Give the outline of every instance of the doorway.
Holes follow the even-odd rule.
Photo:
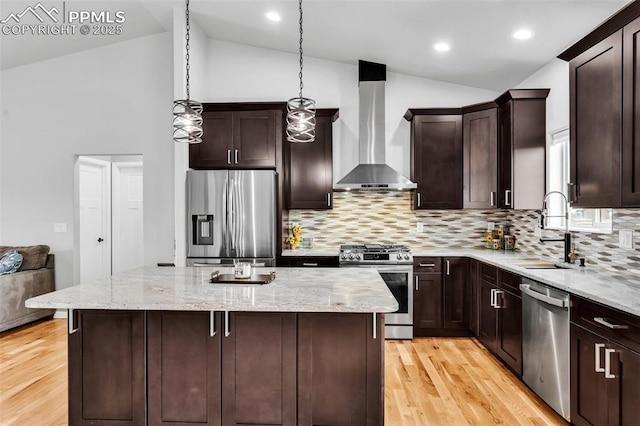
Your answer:
[[[75,232],[76,283],[86,283],[144,265],[143,248],[143,164],[141,155],[113,156],[78,156],[75,166],[76,175],[76,214]]]

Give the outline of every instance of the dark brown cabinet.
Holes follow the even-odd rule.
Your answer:
[[[463,208],[494,208],[498,206],[497,195],[498,188],[497,175],[498,171],[497,164],[497,151],[498,141],[497,137],[498,125],[496,108],[466,113],[463,118],[464,166]]]
[[[420,110],[421,116],[408,113],[404,117],[411,121],[411,179],[418,185],[413,194],[413,209],[455,209],[462,208],[462,119],[461,114],[438,114],[443,111]]]
[[[640,18],[638,18],[623,28],[623,104],[622,171],[622,205],[629,207],[640,207],[640,124],[640,77]]]
[[[478,318],[478,280],[478,266],[479,262],[470,258],[469,263],[469,325],[472,335],[477,337],[479,332],[478,327],[479,323]]]
[[[598,424],[617,425],[627,425],[636,424],[640,414],[640,327],[640,318],[576,297],[571,297],[571,350],[571,422],[577,425],[594,425]]]
[[[339,261],[338,256],[283,256],[281,261],[277,266],[292,267],[339,267]]]
[[[384,425],[384,409],[381,403],[384,392],[383,378],[384,372],[383,354],[384,350],[384,315],[377,314],[375,339],[373,335],[373,316],[369,314],[336,314],[328,313],[308,314],[298,314],[298,424],[303,425],[344,426]]]
[[[276,159],[278,150],[282,143],[283,121],[283,109],[279,109],[277,104],[204,104],[203,121],[203,141],[199,144],[193,144],[189,146],[189,167],[194,169],[239,168],[251,168],[255,169],[268,168],[276,168]]]
[[[114,311],[84,310],[75,312],[76,331],[68,336],[69,392],[69,423],[75,425],[146,425],[145,402],[146,398],[145,367],[145,335],[144,312],[136,311]]]
[[[498,191],[496,199],[498,208],[507,209],[540,209],[546,190],[545,184],[546,180],[545,172],[546,156],[546,99],[550,91],[549,89],[514,89],[506,92],[497,99],[499,131],[498,138]]]
[[[333,205],[333,180],[332,165],[333,161],[332,146],[333,139],[332,134],[333,123],[338,117],[338,109],[318,109],[316,113],[316,140],[311,143],[293,143],[285,142],[284,148],[285,158],[287,205],[289,209],[331,209]]]
[[[148,424],[161,425],[187,424],[194,425],[220,425],[221,413],[221,372],[220,368],[221,356],[221,333],[211,329],[210,312],[183,312],[157,311],[147,313],[147,348]],[[220,314],[216,313],[214,324],[220,324]]]
[[[468,258],[450,257],[441,258],[427,257],[415,257],[414,262],[414,288],[413,297],[414,319],[414,336],[450,336],[469,335],[469,262]]]
[[[478,307],[479,321],[478,339],[491,351],[497,355],[516,375],[521,376],[522,372],[522,298],[518,287],[522,277],[479,262],[479,303]]]

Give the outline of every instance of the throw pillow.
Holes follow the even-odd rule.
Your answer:
[[[19,269],[21,265],[24,257],[15,250],[11,250],[0,258],[0,275],[9,274],[15,272]]]
[[[32,246],[26,246],[22,247],[14,246],[0,246],[0,256],[11,250],[15,250],[23,256],[22,266],[20,267],[20,271],[29,270],[35,270],[43,268],[45,266],[50,248],[48,245],[36,245]]]

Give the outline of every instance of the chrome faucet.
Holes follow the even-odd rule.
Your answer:
[[[559,191],[551,191],[544,195],[540,224],[541,229],[545,229],[545,217],[563,217],[565,221],[565,230],[563,238],[540,238],[540,243],[549,242],[564,242],[564,263],[570,263],[571,259],[570,255],[571,253],[571,234],[569,231],[569,201],[565,194]],[[565,215],[556,215],[552,216],[544,214],[547,210],[547,199],[554,194],[559,194],[564,199],[565,205]]]

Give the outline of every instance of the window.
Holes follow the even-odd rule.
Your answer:
[[[567,195],[567,185],[569,181],[570,160],[569,151],[569,128],[564,128],[551,134],[551,139],[547,155],[547,188],[547,192],[558,191]],[[571,208],[569,216],[569,229],[575,231],[581,231],[603,233],[612,233],[612,209],[601,209]],[[565,229],[564,216],[564,198],[557,194],[552,194],[547,201],[547,215],[557,217],[549,217],[546,222],[546,227],[554,229]]]

